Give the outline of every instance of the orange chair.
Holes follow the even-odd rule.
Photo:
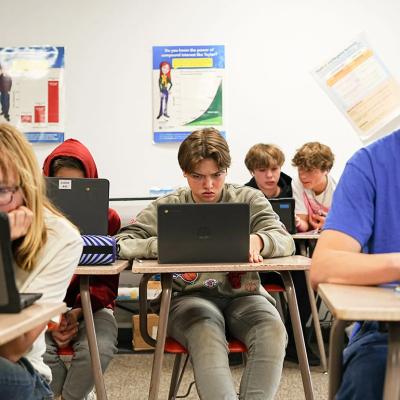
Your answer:
[[[178,396],[177,394],[189,359],[189,355],[185,347],[180,344],[172,338],[167,338],[164,348],[165,353],[176,354],[171,378],[169,394],[168,395],[168,400],[173,400],[181,398],[186,398],[190,393],[195,381],[191,382],[185,394]],[[247,349],[245,345],[238,340],[233,339],[228,341],[228,347],[230,353],[246,353]],[[185,353],[186,355],[184,360],[181,359]]]

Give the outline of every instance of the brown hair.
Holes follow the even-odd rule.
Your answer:
[[[78,159],[74,157],[68,156],[62,156],[55,158],[52,162],[50,168],[49,176],[52,177],[56,176],[56,175],[60,169],[65,168],[69,168],[78,170],[82,172],[85,177],[86,175],[86,171],[82,162]]]
[[[33,212],[33,220],[26,235],[15,242],[13,246],[14,257],[19,267],[25,270],[30,271],[34,268],[37,256],[47,239],[47,231],[44,216],[46,208],[58,215],[60,215],[58,211],[53,207],[47,198],[45,192],[45,182],[33,151],[32,147],[25,138],[23,134],[10,124],[0,124],[0,169],[6,183],[9,183],[10,177],[13,173],[16,179],[16,183],[21,189],[24,201],[24,205]]]
[[[281,167],[284,163],[285,159],[284,153],[280,149],[280,148],[272,144],[266,144],[260,143],[251,147],[247,153],[244,161],[246,166],[251,173],[256,169],[263,168],[268,168],[272,167],[277,166]]]
[[[178,160],[181,170],[189,173],[193,172],[197,164],[204,159],[213,159],[221,170],[225,170],[230,166],[231,160],[228,144],[219,131],[213,128],[206,128],[192,132],[180,145],[178,153]]]
[[[322,144],[318,142],[308,142],[303,145],[296,153],[292,160],[292,165],[306,170],[320,169],[322,171],[330,171],[333,165],[334,161],[334,155],[331,150],[329,146]]]

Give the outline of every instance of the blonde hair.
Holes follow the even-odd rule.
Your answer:
[[[284,154],[278,146],[271,144],[266,144],[260,143],[251,147],[247,153],[245,159],[245,164],[248,170],[252,173],[255,169],[264,168],[268,168],[276,166],[282,167],[285,160]]]
[[[180,145],[178,153],[178,161],[182,171],[190,173],[193,172],[197,164],[204,159],[213,159],[221,170],[225,170],[230,167],[231,159],[228,144],[219,131],[213,128],[206,128],[192,132]]]
[[[26,271],[30,271],[34,268],[37,256],[40,250],[47,240],[47,230],[45,225],[44,214],[46,208],[58,215],[61,215],[49,201],[45,193],[45,182],[32,148],[21,132],[11,125],[6,123],[0,124],[0,169],[2,173],[4,181],[8,183],[11,177],[15,177],[16,183],[20,188],[23,196],[24,205],[33,212],[33,220],[26,235],[13,243],[13,247],[14,257],[19,267]]]
[[[303,168],[305,170],[321,169],[319,170],[323,171],[330,171],[333,165],[334,161],[334,155],[331,150],[329,146],[322,144],[318,142],[308,142],[303,145],[296,153],[292,160],[292,166]]]

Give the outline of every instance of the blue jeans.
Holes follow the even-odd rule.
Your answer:
[[[2,112],[6,117],[9,116],[10,100],[10,96],[9,92],[1,92],[0,95],[0,99],[2,110]]]
[[[344,371],[341,385],[336,396],[336,400],[381,400],[383,396],[383,392],[387,354],[388,334],[378,331],[378,322],[364,322],[363,326],[353,338],[345,349],[343,355],[343,365]]]
[[[229,366],[227,341],[225,331],[245,344],[248,350],[247,355],[247,361],[241,381],[239,399],[254,400],[266,400],[274,398],[280,382],[287,338],[284,325],[276,308],[265,298],[259,295],[253,295],[234,298],[206,298],[193,295],[185,295],[172,300],[168,326],[169,335],[186,347],[190,355],[196,382],[197,391],[201,400],[233,400],[238,398]]]
[[[10,361],[0,356],[0,400],[49,400],[54,398],[53,394],[44,378],[35,370],[27,359],[22,358],[16,363]]]

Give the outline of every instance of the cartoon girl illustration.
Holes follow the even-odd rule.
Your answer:
[[[160,63],[160,70],[159,85],[161,98],[160,99],[160,109],[159,114],[157,117],[158,120],[163,114],[167,119],[169,116],[167,113],[167,108],[169,93],[171,89],[172,85],[170,71],[171,73],[171,67],[170,62],[164,61]]]

